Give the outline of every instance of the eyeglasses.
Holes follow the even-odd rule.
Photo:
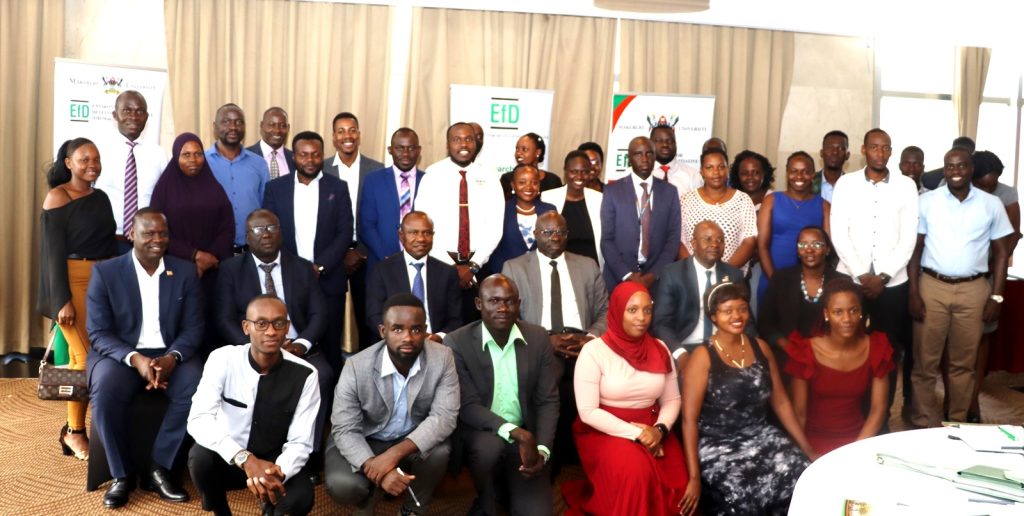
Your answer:
[[[551,237],[556,235],[564,237],[568,235],[568,230],[562,229],[564,230],[553,230],[550,229],[546,230],[539,230],[538,233],[546,237]]]
[[[254,226],[248,229],[253,235],[260,236],[265,233],[272,234],[277,234],[280,230],[280,225],[267,225],[265,226]]]
[[[826,243],[822,241],[813,241],[811,242],[798,242],[797,246],[799,250],[804,250],[809,247],[817,250],[826,249]]]
[[[276,330],[283,330],[287,328],[289,324],[289,319],[278,319],[273,321],[269,321],[264,319],[254,320],[243,319],[251,324],[259,331],[264,332],[272,326]]]

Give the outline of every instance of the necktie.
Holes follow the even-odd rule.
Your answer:
[[[131,234],[132,224],[132,220],[138,209],[137,168],[134,152],[134,148],[138,143],[129,141],[125,143],[129,146],[125,169],[124,190],[124,205],[123,234],[127,236]]]
[[[275,179],[279,177],[280,173],[279,169],[279,165],[277,159],[278,154],[276,150],[272,150],[270,157],[270,178]]]
[[[277,263],[271,263],[269,264],[259,264],[259,267],[265,274],[264,280],[265,294],[270,295],[277,296],[275,285],[272,275],[272,270],[276,267]]]
[[[668,182],[668,173],[670,168],[669,165],[661,165],[660,167],[663,172],[664,172],[664,176],[663,179]]]
[[[460,259],[468,259],[470,251],[470,225],[468,207],[468,187],[465,170],[460,170],[459,201],[459,215],[458,252]]]
[[[549,262],[552,267],[550,279],[551,317],[551,331],[559,332],[564,329],[560,283],[560,275],[557,267],[558,263],[555,259]]]
[[[711,335],[713,326],[707,312],[706,307],[702,307],[704,315],[704,326],[703,339],[706,343]],[[705,271],[706,276],[705,289],[704,288],[705,295],[712,287],[712,271]]]
[[[410,181],[411,173],[407,171],[400,174],[401,179],[399,191],[400,209],[400,221],[411,211],[412,205],[411,190]]]
[[[423,302],[425,302],[425,288],[422,273],[422,269],[425,263],[410,263],[416,270],[412,286],[412,291],[413,295]]]
[[[650,224],[651,214],[651,198],[647,183],[641,183],[643,190],[641,201],[640,217],[641,233],[641,244],[640,251],[646,262],[649,255]]]

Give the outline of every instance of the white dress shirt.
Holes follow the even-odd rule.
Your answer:
[[[899,173],[890,172],[885,179],[876,183],[867,179],[865,169],[843,175],[837,182],[833,192],[830,222],[834,247],[840,261],[837,270],[853,277],[854,281],[859,283],[858,277],[866,273],[888,274],[891,279],[887,286],[899,285],[907,281],[906,267],[916,244],[918,224],[918,199],[917,186],[913,180]]]
[[[307,185],[299,181],[300,174],[295,173],[295,186],[293,198],[294,205],[295,237],[297,254],[301,257],[314,263],[314,252],[319,206],[319,189],[322,172]]]
[[[135,346],[135,350],[166,349],[166,345],[162,337],[160,321],[160,278],[165,272],[164,262],[162,258],[152,276],[145,270],[132,250],[130,252],[139,287],[141,302],[142,321],[139,339]],[[124,360],[127,365],[131,366],[131,359],[137,352],[133,351],[127,354]]]
[[[104,191],[109,197],[113,215],[117,225],[117,235],[123,235],[125,171],[129,149],[129,140],[115,130],[114,133],[98,143],[103,169],[94,186]],[[158,145],[149,141],[139,139],[134,149],[136,169],[138,209],[150,206],[151,197],[157,181],[169,162],[166,152]]]
[[[259,267],[262,265],[276,264],[271,273],[271,277],[274,283],[276,296],[287,306],[281,263],[280,251],[272,262],[265,263],[261,261],[252,253],[253,262],[256,264],[260,287],[261,294],[267,294],[265,279],[266,273]],[[292,340],[294,343],[303,345],[308,352],[312,345],[307,339],[297,339],[298,334],[294,323],[291,323],[285,338]]]
[[[346,165],[342,160],[339,153],[336,152],[334,159],[333,164],[337,172],[337,177],[346,182],[349,190],[349,194],[352,202],[351,202],[353,221],[355,220],[359,194],[360,193],[361,153],[357,153],[354,161],[351,166]]]
[[[668,166],[667,182],[675,186],[680,197],[688,192],[703,186],[703,179],[700,175],[699,170],[684,164],[676,157],[665,166]],[[656,161],[652,176],[665,180],[665,172],[662,168],[661,164]]]
[[[404,261],[408,278],[410,289],[410,293],[412,288],[416,274],[416,269],[413,264],[422,263],[421,276],[424,288],[424,295],[423,304],[426,316],[426,330],[428,334],[432,333],[430,321],[430,313],[428,299],[427,269],[429,265],[426,255],[417,260],[409,255],[407,251],[403,250]]]
[[[415,208],[428,214],[434,222],[435,235],[431,255],[445,263],[454,264],[447,251],[457,251],[459,228],[459,201],[460,170],[466,170],[470,226],[470,248],[474,253],[471,260],[477,264],[484,265],[500,241],[504,222],[505,199],[497,171],[488,169],[477,163],[472,163],[466,167],[459,167],[449,157],[429,166],[419,185],[419,192]]]
[[[630,178],[632,179],[634,188],[636,195],[636,214],[639,220],[643,206],[641,204],[644,192],[644,188],[642,185],[646,184],[647,193],[650,197],[650,208],[653,212],[654,202],[653,190],[654,172],[644,181],[637,175],[630,170]],[[642,265],[647,261],[641,252],[642,243],[637,249],[637,255],[638,263]],[[651,223],[653,226],[653,217]]]
[[[250,362],[250,344],[220,347],[209,355],[200,381],[192,400],[187,426],[188,432],[198,444],[217,453],[225,462],[232,463],[233,456],[246,448],[249,441],[258,386],[262,376]],[[283,350],[283,360],[296,363],[311,370],[305,381],[287,433],[287,439],[274,463],[280,466],[286,480],[297,474],[305,464],[313,448],[313,431],[319,406],[321,402],[316,371],[311,365]],[[225,398],[246,406],[241,407],[227,403]],[[265,460],[269,457],[257,457]]]
[[[704,297],[706,292],[707,272],[711,271],[711,281],[713,286],[717,281],[716,264],[709,268],[705,268],[694,258],[693,263],[697,281],[699,305],[699,313],[697,319],[697,323],[692,333],[684,339],[683,344],[699,344],[703,342],[705,321],[705,314]],[[678,348],[673,354],[674,359],[687,351],[682,348]]]
[[[277,148],[276,160],[278,164],[278,171],[279,177],[289,174],[290,170],[285,155],[285,147],[282,145],[278,150]],[[264,141],[260,140],[259,144],[263,157],[267,163],[268,171],[271,169],[272,155],[274,149]]]
[[[563,325],[566,327],[586,330],[582,325],[578,306],[564,254],[563,253],[553,260],[557,263],[561,297]],[[542,303],[541,318],[540,325],[545,328],[551,329],[551,276],[552,268],[550,258],[538,252],[537,257],[540,268]]]

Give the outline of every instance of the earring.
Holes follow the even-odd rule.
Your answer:
[[[829,322],[829,318],[827,317],[825,317],[824,320],[827,324]]]

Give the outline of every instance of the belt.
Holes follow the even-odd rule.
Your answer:
[[[115,239],[118,241],[123,242],[132,242],[124,235],[115,235]]]
[[[984,277],[987,273],[980,273],[969,276],[953,277],[955,276],[947,276],[939,273],[929,268],[922,268],[923,272],[942,282],[949,284],[957,284],[972,281]]]

